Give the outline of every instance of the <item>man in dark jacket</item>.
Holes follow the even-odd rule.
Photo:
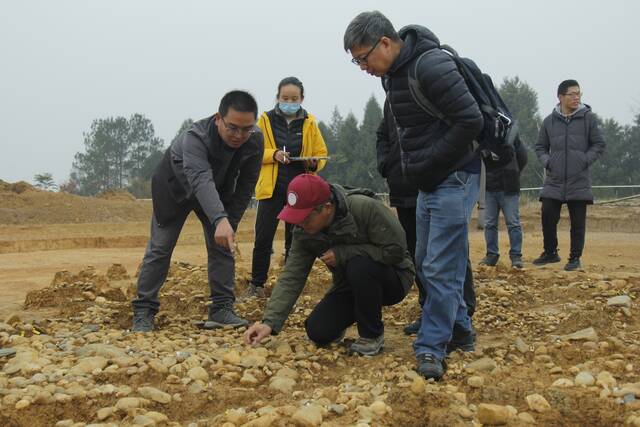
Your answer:
[[[498,231],[498,222],[500,210],[502,210],[508,232],[510,247],[509,255],[512,267],[517,268],[523,268],[522,253],[522,247],[523,235],[519,215],[520,174],[527,162],[527,149],[518,137],[514,144],[515,154],[509,163],[499,168],[490,168],[486,170],[485,219],[484,233],[487,248],[486,255],[480,265],[495,266],[499,258]]]
[[[383,118],[377,130],[376,150],[378,171],[382,177],[386,179],[388,185],[390,206],[395,207],[398,217],[406,236],[408,249],[415,261],[416,233],[416,201],[418,193],[418,189],[416,185],[405,178],[403,174],[400,159],[400,148],[397,129],[388,101],[385,100],[383,111]],[[476,298],[470,261],[467,265],[464,286],[464,300],[467,306],[469,317],[473,316],[476,304]],[[420,316],[417,320],[406,326],[403,330],[407,335],[415,335],[419,331],[422,321]],[[416,284],[419,294],[418,305],[422,308],[426,300],[426,291],[418,276],[416,276]]]
[[[214,328],[229,325],[236,327],[248,325],[247,321],[237,316],[233,310],[234,298],[234,234],[251,198],[258,177],[263,155],[262,133],[256,131],[257,105],[255,99],[247,92],[231,91],[222,98],[218,111],[215,115],[196,122],[168,148],[162,160],[155,170],[152,179],[153,216],[151,223],[151,234],[138,278],[137,297],[132,303],[134,312],[133,331],[146,332],[154,330],[154,318],[159,309],[158,293],[166,278],[169,268],[171,256],[185,221],[190,212],[194,211],[202,224],[208,256],[208,275],[212,301],[205,328]]]
[[[550,115],[544,119],[535,148],[538,159],[545,169],[546,173],[544,184],[540,194],[542,205],[542,220],[544,251],[541,256],[532,262],[537,266],[561,261],[558,252],[557,229],[562,204],[566,203],[569,209],[571,246],[568,262],[565,266],[565,270],[570,271],[581,268],[580,258],[583,252],[586,226],[586,206],[593,203],[589,168],[604,152],[605,142],[595,116],[588,105],[581,103],[581,93],[579,83],[574,80],[566,80],[559,84],[557,92],[559,102]]]
[[[473,348],[475,336],[463,297],[463,287],[468,257],[468,222],[479,191],[480,160],[473,149],[473,141],[483,127],[483,119],[478,106],[451,56],[441,50],[438,38],[425,27],[414,25],[406,27],[397,32],[387,18],[378,11],[362,13],[353,19],[345,31],[344,48],[351,53],[352,62],[368,73],[381,78],[399,131],[403,170],[408,179],[418,185],[416,262],[420,279],[426,286],[427,296],[423,309],[422,324],[414,345],[418,372],[426,378],[440,379],[444,373],[446,351],[456,347],[466,349]],[[413,67],[425,97],[446,117],[446,122],[425,112],[410,94],[408,75]],[[457,333],[453,335],[455,324]]]
[[[415,270],[400,223],[394,214],[370,190],[356,189],[347,190],[337,185],[330,185],[317,175],[303,174],[294,178],[288,186],[286,206],[279,215],[279,219],[295,225],[291,252],[269,300],[262,321],[251,326],[244,335],[245,343],[255,345],[270,334],[279,333],[301,292],[316,258],[324,262],[333,275],[333,285],[305,321],[307,336],[319,346],[342,340],[346,328],[356,323],[360,337],[351,346],[352,352],[364,355],[376,355],[384,346],[384,326],[382,320],[382,306],[394,305],[403,300],[414,281]]]

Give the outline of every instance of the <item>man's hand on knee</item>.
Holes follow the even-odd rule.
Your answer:
[[[216,244],[229,250],[233,252],[234,248],[234,232],[227,218],[222,218],[217,224],[215,230],[214,237]]]
[[[254,346],[258,345],[262,340],[270,335],[272,331],[272,328],[264,323],[256,322],[245,331],[244,335],[244,339],[245,343]]]

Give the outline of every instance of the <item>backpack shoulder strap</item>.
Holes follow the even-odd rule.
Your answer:
[[[414,66],[409,68],[408,79],[408,84],[409,90],[414,101],[427,113],[445,122],[450,126],[451,123],[444,115],[424,94],[422,86],[417,78],[417,72],[419,64],[423,57],[434,50],[430,50],[422,53],[415,61]]]

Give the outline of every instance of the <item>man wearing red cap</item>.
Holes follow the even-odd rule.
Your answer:
[[[359,338],[351,346],[352,352],[364,355],[373,355],[380,352],[384,344],[384,328],[382,320],[382,306],[397,304],[406,296],[414,280],[415,272],[413,261],[407,249],[405,234],[396,216],[368,189],[346,189],[337,185],[331,185],[316,175],[304,174],[294,178],[288,186],[287,204],[277,218],[296,226],[290,255],[269,299],[262,322],[257,322],[246,331],[244,337],[247,344],[256,345],[269,335],[279,333],[301,292],[316,258],[324,262],[333,275],[333,286],[314,309],[305,322],[307,336],[318,345],[324,345],[341,340],[346,328],[356,322]]]

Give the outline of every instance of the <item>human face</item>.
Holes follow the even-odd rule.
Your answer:
[[[562,94],[558,96],[561,106],[562,110],[566,112],[572,112],[578,109],[581,101],[581,94],[579,86],[572,86],[567,89],[565,94]]]
[[[362,70],[373,76],[380,77],[384,75],[390,68],[397,55],[397,51],[390,38],[382,36],[375,44],[355,47],[350,50],[352,57],[352,62]]]
[[[309,215],[299,225],[307,234],[314,235],[326,228],[331,222],[333,217],[334,207],[331,203],[326,203],[311,211]]]
[[[301,89],[297,86],[293,84],[288,84],[281,87],[277,99],[278,102],[291,103],[302,103],[304,98],[301,93]]]
[[[256,121],[253,112],[240,112],[230,107],[225,116],[221,117],[219,113],[216,114],[215,123],[218,129],[218,132],[225,144],[230,147],[236,149],[241,147],[250,137],[255,131],[255,125]]]

